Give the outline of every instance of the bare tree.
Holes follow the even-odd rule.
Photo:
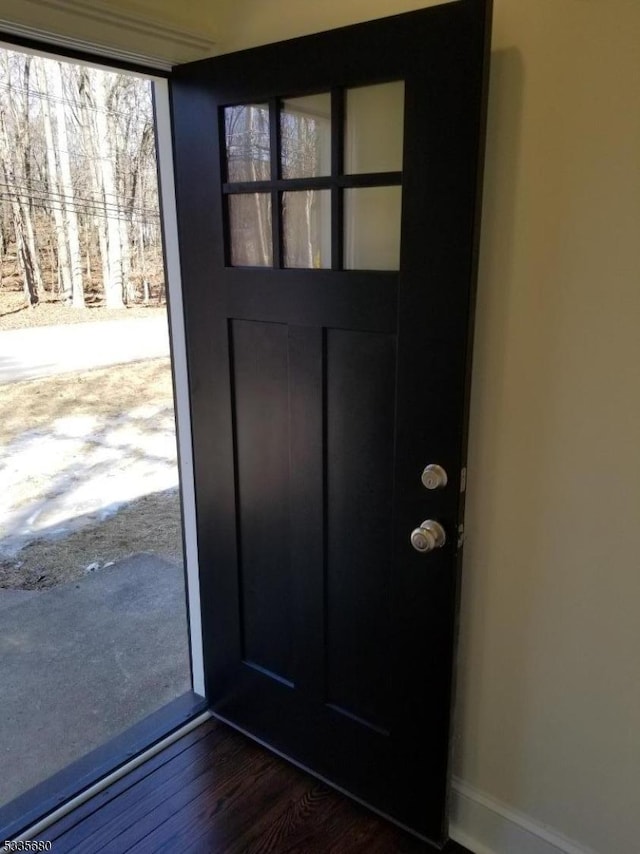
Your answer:
[[[18,152],[22,159],[22,177],[27,188],[31,185],[31,136],[29,91],[32,57],[28,55],[24,57],[22,83],[23,89],[22,96],[22,111],[15,110],[16,139],[19,143]],[[38,249],[38,242],[34,225],[34,207],[32,198],[29,193],[23,193],[20,198],[25,233],[31,259],[32,273],[34,281],[36,299],[31,299],[31,305],[38,303],[39,294],[44,288]]]
[[[123,271],[121,237],[118,214],[117,191],[114,169],[114,155],[107,115],[109,108],[112,74],[100,73],[93,91],[96,106],[95,115],[97,134],[96,138],[98,155],[100,163],[100,176],[104,210],[107,226],[107,260],[108,278],[104,284],[106,303],[109,308],[124,308],[123,289]]]
[[[28,305],[35,306],[39,302],[37,267],[31,247],[29,243],[25,221],[25,212],[24,205],[17,189],[18,185],[12,160],[8,155],[9,145],[4,112],[0,112],[0,149],[2,156],[0,160],[0,177],[4,186],[8,188],[12,214],[15,239],[19,264],[22,272],[25,301]]]
[[[7,96],[0,106],[0,166],[3,197],[9,202],[18,264],[21,272],[26,305],[36,306],[43,284],[37,245],[32,219],[32,206],[28,191],[30,168],[29,145],[30,141],[28,89],[25,85],[25,78],[28,87],[30,61],[20,62],[25,58],[6,54],[2,58],[0,78],[3,82]]]
[[[52,204],[52,213],[55,229],[57,256],[57,271],[62,292],[67,300],[72,300],[73,288],[71,272],[71,265],[66,225],[62,207],[58,204]],[[59,164],[54,140],[53,124],[49,97],[44,97],[42,101],[43,127],[45,140],[48,187],[53,198],[59,199],[63,196],[59,171]],[[43,60],[39,60],[37,66],[37,74],[40,86],[43,92],[47,93],[47,80]]]
[[[164,286],[150,83],[136,78],[0,50],[0,110],[4,127],[0,136],[0,226],[2,230],[0,283],[21,278],[27,301],[34,305],[43,289],[43,268],[47,273],[47,284],[70,305],[83,306],[85,297],[113,308],[162,297]]]
[[[52,62],[45,77],[45,96],[47,92],[47,83],[56,118],[55,124],[58,147],[57,154],[61,194],[60,206],[64,215],[69,253],[71,288],[71,294],[66,293],[65,298],[75,307],[84,307],[85,302],[82,275],[78,218],[75,204],[74,191],[71,170],[64,91],[63,67],[61,62]]]
[[[252,181],[269,179],[270,174],[269,119],[266,107],[254,105],[226,108],[225,115],[228,178],[232,181]],[[267,265],[271,263],[272,249],[270,196],[263,193],[230,198],[230,214],[232,234],[232,255],[234,263],[242,266]]]

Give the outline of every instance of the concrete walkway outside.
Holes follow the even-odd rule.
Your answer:
[[[72,324],[60,326],[45,326],[3,331],[0,335],[0,384],[22,381],[47,376],[87,370],[146,359],[169,356],[169,341],[167,317],[163,315],[150,318],[139,318]]]
[[[179,567],[152,555],[139,554],[77,582],[22,597],[2,597],[14,591],[0,591],[0,684],[2,693],[0,723],[0,805],[7,802],[120,733],[191,688],[183,572]]]

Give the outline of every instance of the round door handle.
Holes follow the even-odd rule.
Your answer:
[[[446,541],[446,532],[439,522],[432,520],[426,520],[417,528],[412,532],[410,538],[411,544],[415,550],[421,553],[428,553],[445,545]]]
[[[447,485],[448,479],[447,473],[443,467],[437,464],[428,464],[424,470],[421,477],[421,481],[424,487],[429,490],[434,490],[443,488]]]

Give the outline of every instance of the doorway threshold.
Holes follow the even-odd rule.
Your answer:
[[[386,854],[391,851],[407,854],[429,854],[437,849],[407,833],[270,752],[217,719],[209,718],[98,793],[44,828],[36,828],[27,838],[39,843],[50,842],[57,854],[134,851],[149,854],[162,851],[223,852],[230,854],[254,854],[287,850],[324,851],[340,850],[352,854]],[[439,851],[443,854],[471,854],[451,840]]]
[[[205,698],[189,690],[120,734],[17,797],[0,808],[0,839],[5,840],[15,839],[49,814],[57,810],[103,778],[130,762],[137,756],[163,741],[207,710],[207,703]]]

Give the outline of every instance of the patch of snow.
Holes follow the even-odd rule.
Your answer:
[[[0,451],[0,464],[4,488],[0,494],[0,555],[13,555],[28,542],[39,536],[63,536],[85,525],[108,518],[123,506],[145,495],[178,487],[178,477],[173,412],[171,408],[145,405],[115,418],[104,420],[92,415],[57,418],[49,432],[38,430],[26,431]]]

